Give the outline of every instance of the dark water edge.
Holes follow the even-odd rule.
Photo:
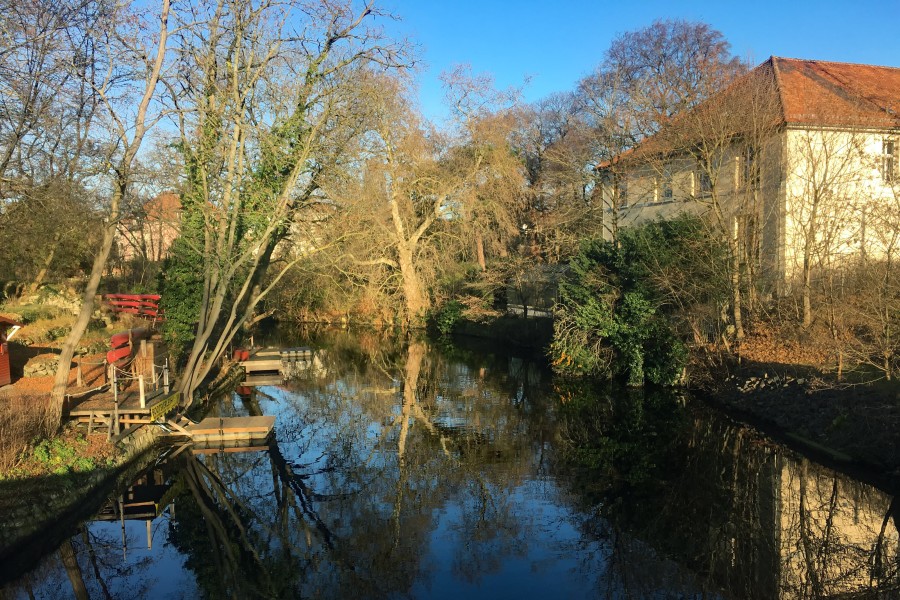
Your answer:
[[[168,460],[154,461],[110,496],[95,518],[59,525],[72,536],[25,575],[0,565],[1,597],[101,597],[390,597],[755,598],[894,597],[898,592],[898,509],[894,495],[809,459],[687,396],[655,390],[639,391],[555,380],[540,357],[520,355],[502,344],[416,340],[363,330],[352,333],[276,331],[265,343],[319,348],[315,364],[290,382],[227,393],[210,407],[214,415],[276,414],[276,443],[250,452],[195,455],[187,450]]]

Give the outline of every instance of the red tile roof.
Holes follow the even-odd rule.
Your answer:
[[[900,68],[835,62],[771,57],[768,62],[773,65],[785,123],[792,124],[881,128],[891,128],[900,127]]]
[[[736,106],[740,112],[748,97],[755,94],[759,98],[773,88],[777,93],[777,109],[781,113],[773,115],[779,125],[791,125],[881,129],[900,129],[900,68],[892,67],[773,57],[739,77],[721,91],[686,113],[676,115],[668,125],[670,131],[677,131],[680,123],[692,128],[691,117],[698,117],[695,121],[703,121],[702,115]],[[666,138],[666,128],[662,132],[644,140],[637,146],[608,161],[598,164],[597,169],[606,169],[622,161],[641,161],[650,156],[664,154],[671,149],[672,140]]]
[[[177,221],[179,215],[182,209],[182,205],[178,194],[171,192],[164,192],[144,204],[144,210],[148,218],[159,220],[164,220]]]

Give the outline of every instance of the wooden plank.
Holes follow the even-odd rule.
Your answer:
[[[256,443],[264,443],[268,438],[270,434],[260,434],[253,436],[249,436],[242,433],[236,433],[232,434],[222,434],[195,436],[192,438],[195,443],[205,444],[216,444],[220,445],[224,443],[229,443],[237,445],[244,445]]]
[[[186,436],[190,437],[190,432],[181,425],[183,424],[171,420],[167,420],[167,425],[171,427],[180,433]]]
[[[195,425],[191,425],[185,428],[192,437],[201,436],[209,436],[244,435],[248,437],[255,435],[268,435],[274,426],[275,416],[259,416],[257,417],[241,417],[207,418]]]
[[[161,300],[161,295],[157,294],[129,294],[115,293],[113,294],[106,294],[104,298],[109,299],[132,300],[148,300],[157,301]]]
[[[203,435],[228,434],[245,434],[249,435],[254,434],[267,434],[271,429],[271,427],[260,426],[256,427],[248,427],[244,426],[232,427],[226,425],[222,427],[208,428],[199,429],[199,428],[188,429],[192,436]]]
[[[282,362],[280,358],[274,359],[253,359],[252,356],[250,361],[242,361],[238,364],[246,369],[247,372],[271,371],[280,371],[282,367]]]
[[[251,351],[251,359],[254,357],[280,357],[281,350],[277,348],[262,348]]]
[[[272,374],[248,374],[240,385],[250,387],[272,385],[280,385],[283,383],[283,379],[279,372]]]
[[[224,453],[256,452],[269,450],[269,445],[255,445],[251,446],[239,445],[219,445],[195,444],[192,449],[192,453],[196,455],[204,455]]]
[[[142,426],[139,425],[133,425],[126,429],[117,435],[113,436],[112,443],[117,443],[130,435],[136,431]]]

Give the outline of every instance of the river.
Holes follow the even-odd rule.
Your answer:
[[[272,344],[313,346],[316,357],[287,380],[241,387],[211,403],[210,415],[276,415],[275,439],[267,446],[237,451],[167,446],[139,473],[122,482],[91,521],[59,524],[72,535],[25,573],[3,573],[0,597],[23,598],[666,598],[891,598],[900,596],[900,549],[897,500],[889,493],[814,462],[680,393],[615,389],[555,380],[543,361],[492,348],[413,339],[392,339],[370,332],[322,332],[306,335],[282,333]]]

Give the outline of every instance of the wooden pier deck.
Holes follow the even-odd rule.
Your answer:
[[[187,425],[184,429],[195,442],[202,443],[236,442],[240,441],[252,443],[265,441],[273,432],[275,416],[249,416],[247,417],[209,417],[196,424]]]
[[[110,392],[100,393],[72,404],[65,412],[66,416],[77,423],[86,425],[88,434],[104,433],[111,438],[117,438],[134,430],[139,426],[159,421],[177,409],[181,395],[177,392],[166,392],[160,390],[146,395],[144,405],[141,407],[140,396],[135,393],[122,393],[117,398]]]
[[[298,347],[294,348],[263,348],[251,351],[248,359],[239,362],[248,376],[255,373],[286,373],[294,363],[303,363],[312,359],[313,355],[312,349],[308,347]]]

